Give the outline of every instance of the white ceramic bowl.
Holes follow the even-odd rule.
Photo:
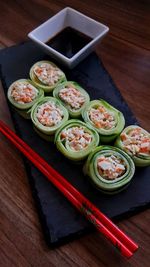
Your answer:
[[[106,34],[109,30],[109,28],[103,24],[100,23],[69,7],[66,7],[58,13],[45,22],[28,34],[28,37],[31,39],[38,45],[48,54],[59,62],[70,68],[74,67],[82,60],[88,55],[91,53],[97,43],[102,40],[102,39]],[[93,39],[70,59],[49,46],[44,43],[61,31],[67,27],[71,27],[87,35]]]

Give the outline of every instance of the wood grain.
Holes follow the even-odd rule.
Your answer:
[[[150,255],[149,251],[150,243],[150,211],[148,210],[131,217],[118,223],[119,226],[138,242],[140,248],[133,258],[128,261],[120,256],[110,244],[101,236],[95,232],[54,250],[49,250],[44,241],[40,225],[30,190],[22,160],[18,151],[0,134],[1,141],[0,144],[0,266],[5,267],[26,267],[30,266],[39,267],[55,266],[60,267],[80,266],[85,267],[98,267],[108,266],[112,267],[116,266],[121,267],[149,267]],[[110,27],[110,33],[97,48],[97,52],[129,105],[143,127],[150,131],[150,116],[149,112],[150,94],[150,18],[150,1],[126,1],[96,0],[92,2],[88,0],[82,1],[77,0],[69,1],[68,0],[48,1],[44,0],[18,1],[9,0],[1,2],[0,15],[0,47],[2,48],[16,44],[26,40],[28,32],[66,6],[70,6],[106,24]],[[6,101],[1,87],[0,94],[0,117],[13,128]]]

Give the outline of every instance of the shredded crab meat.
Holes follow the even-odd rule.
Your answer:
[[[82,127],[76,127],[78,126],[63,130],[61,134],[61,139],[62,141],[66,141],[68,142],[71,149],[75,151],[79,151],[85,148],[91,143],[92,139],[92,135],[90,133],[86,132],[84,128]]]
[[[24,104],[32,102],[37,96],[38,94],[38,90],[33,86],[29,83],[17,82],[16,83],[15,82],[11,91],[11,96],[14,100],[15,101],[19,103],[20,104]]]
[[[35,75],[36,75],[39,80],[44,84],[50,86],[52,86],[57,83],[60,79],[60,78],[63,74],[63,73],[59,68],[48,63],[43,63],[40,65],[35,65],[33,70]]]
[[[142,130],[142,129],[137,127],[130,131],[129,132],[128,134],[124,133],[121,134],[121,139],[124,147],[127,151],[133,155],[140,155],[145,154],[150,156],[150,136],[143,131]]]
[[[60,98],[72,108],[75,109],[80,109],[83,105],[85,102],[85,96],[78,90],[71,85],[69,86],[68,86],[60,90],[59,95]]]
[[[57,125],[58,123],[62,121],[63,117],[63,111],[53,102],[47,102],[38,107],[38,108],[36,116],[38,120],[41,124],[45,126],[50,127]]]
[[[125,172],[126,168],[124,163],[123,160],[114,155],[110,155],[112,156],[102,156],[98,157],[97,162],[97,166],[99,174],[104,178],[108,180],[113,180],[118,178],[122,176]]]
[[[89,112],[89,117],[90,119],[96,127],[100,129],[101,128],[108,130],[111,129],[116,126],[115,118],[114,117],[113,113],[110,112],[106,110],[104,106],[101,105],[96,108],[91,108]]]

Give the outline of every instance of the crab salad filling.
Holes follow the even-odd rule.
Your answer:
[[[52,127],[55,126],[61,122],[63,118],[63,111],[53,102],[50,101],[43,104],[38,107],[36,116],[39,122],[43,125],[48,127]]]
[[[147,133],[145,133],[142,129],[137,127],[131,130],[127,133],[122,133],[121,136],[121,140],[123,144],[123,146],[126,150],[127,151],[131,154],[136,156],[141,155],[145,155],[150,156],[150,138]]]
[[[61,134],[61,140],[63,141],[67,141],[68,144],[69,142],[69,147],[74,151],[80,151],[88,147],[88,146],[92,141],[92,135],[85,130],[84,127],[80,127],[76,126],[68,129],[64,129]]]
[[[29,83],[17,82],[15,82],[12,88],[11,92],[11,96],[15,102],[19,103],[20,104],[24,104],[32,102],[37,96],[38,95],[38,91],[34,86]]]
[[[34,73],[39,80],[44,84],[48,86],[52,86],[58,82],[63,74],[63,72],[56,66],[51,65],[53,64],[47,63],[43,63],[40,65],[35,65],[33,70],[34,72]]]
[[[60,90],[59,95],[60,99],[70,106],[70,108],[74,109],[76,110],[81,108],[85,102],[85,97],[81,92],[71,85],[69,85],[64,88]]]
[[[115,155],[105,156],[102,155],[97,158],[97,168],[98,172],[104,179],[109,180],[114,180],[121,177],[125,172],[126,170],[125,162],[120,158]]]
[[[107,110],[104,106],[101,105],[96,108],[97,107],[92,107],[89,112],[89,117],[92,122],[96,128],[102,129],[100,128],[107,130],[114,128],[116,125],[115,117],[114,117],[113,113]]]

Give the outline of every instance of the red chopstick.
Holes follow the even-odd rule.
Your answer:
[[[98,209],[86,198],[76,189],[60,174],[55,170],[41,157],[35,152],[22,140],[1,121],[0,122],[0,130],[19,150],[45,175],[70,201],[76,208],[88,218],[88,220],[92,222],[96,227],[102,233],[121,251],[124,256],[128,257],[128,258],[132,256],[134,252],[138,249],[138,245],[135,243],[127,236],[108,218]]]

